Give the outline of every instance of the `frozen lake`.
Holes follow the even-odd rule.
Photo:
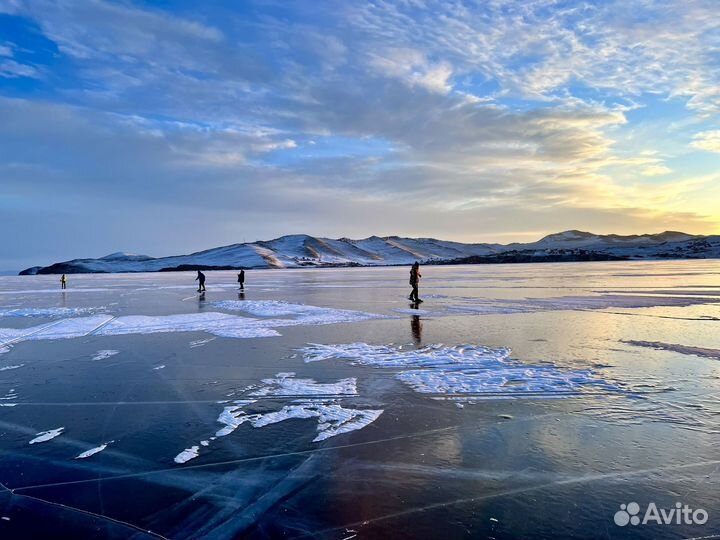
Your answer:
[[[409,304],[408,268],[377,268],[247,271],[245,292],[238,291],[235,272],[207,272],[207,293],[198,295],[194,273],[70,275],[66,292],[59,289],[59,276],[0,277],[0,535],[4,538],[70,538],[404,538],[681,538],[720,535],[720,261],[673,261],[422,267],[419,310]],[[706,524],[615,525],[613,515],[629,502],[671,509],[677,501],[710,514]]]

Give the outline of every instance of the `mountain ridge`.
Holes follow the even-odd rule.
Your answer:
[[[395,236],[372,236],[362,239],[316,237],[304,234],[285,235],[274,239],[232,244],[195,252],[189,254],[155,258],[150,256],[117,252],[98,258],[75,259],[44,266],[36,266],[23,270],[20,275],[70,273],[141,272],[205,269],[278,268],[406,265],[416,261],[435,264],[533,262],[587,260],[617,260],[687,258],[720,258],[720,236],[692,235],[676,231],[637,235],[598,234],[577,230],[570,230],[547,235],[535,242],[503,244],[491,243],[465,243],[428,238],[415,238]]]

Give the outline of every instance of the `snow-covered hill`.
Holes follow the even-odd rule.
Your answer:
[[[553,260],[695,258],[720,258],[720,236],[695,236],[673,231],[654,234],[624,236],[614,235],[599,235],[573,230],[550,235],[534,243],[494,244],[469,244],[426,238],[379,237],[375,236],[359,240],[322,238],[305,235],[289,235],[272,240],[226,246],[185,255],[157,258],[120,252],[96,259],[77,259],[54,264],[46,267],[35,267],[24,270],[21,274],[80,273],[166,271],[175,270],[255,268],[292,268],[296,267],[405,265],[417,260],[424,262],[519,262]]]

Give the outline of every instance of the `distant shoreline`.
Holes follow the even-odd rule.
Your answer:
[[[488,257],[469,257],[460,259],[441,261],[434,260],[420,261],[421,265],[428,266],[490,265],[571,263],[594,262],[647,262],[697,260],[720,260],[720,257],[656,257],[652,258],[609,256],[597,252],[596,256],[574,258],[557,256],[518,257],[498,257],[493,259]],[[77,275],[163,273],[205,271],[273,270],[292,270],[358,268],[380,268],[403,267],[408,266],[412,263],[402,263],[367,265],[357,263],[341,264],[325,264],[288,267],[250,267],[186,265],[180,267],[164,268],[157,270],[87,271],[68,270],[64,271],[42,271],[35,273],[21,273],[3,274],[9,276],[62,275],[60,274]]]
[[[18,275],[54,274],[160,272],[205,270],[230,270],[272,268],[323,268],[403,266],[419,261],[425,265],[496,264],[630,260],[707,259],[720,258],[720,236],[699,236],[673,231],[651,234],[622,236],[613,234],[601,235],[575,230],[571,230],[546,236],[535,242],[510,244],[466,243],[429,238],[383,237],[374,236],[356,240],[345,238],[338,239],[315,237],[301,234],[284,236],[273,240],[229,245],[183,255],[156,257],[118,252],[99,258],[79,258],[43,266],[35,266],[21,271]]]

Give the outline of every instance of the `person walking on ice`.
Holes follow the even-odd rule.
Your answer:
[[[204,292],[206,289],[205,284],[205,280],[206,278],[204,274],[199,270],[198,269],[198,274],[196,278],[197,281],[199,281],[199,287],[197,291],[198,292]]]
[[[60,281],[61,285],[62,290],[66,289],[67,283],[67,279],[65,274],[62,274]]]
[[[412,266],[410,271],[410,275],[409,284],[411,285],[412,289],[409,299],[415,303],[419,303],[423,301],[419,297],[418,289],[419,283],[420,278],[422,277],[419,270],[419,262],[416,261]]]
[[[238,275],[238,281],[240,289],[240,290],[244,290],[245,273],[244,269],[241,269],[240,273]]]

